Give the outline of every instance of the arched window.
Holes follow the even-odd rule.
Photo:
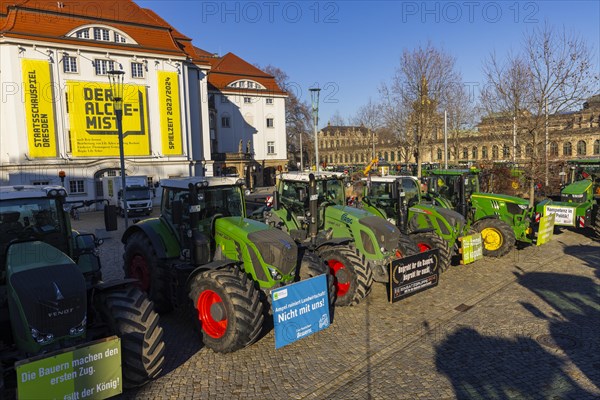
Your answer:
[[[558,146],[557,142],[554,141],[550,143],[550,148],[549,150],[550,156],[557,157],[558,157]]]
[[[599,155],[600,153],[600,140],[598,139],[594,141],[593,152],[594,155]]]
[[[571,156],[572,154],[572,144],[569,142],[565,142],[563,145],[563,156]]]
[[[582,140],[579,140],[577,144],[577,155],[580,156],[585,156],[586,154],[586,142]]]
[[[533,146],[531,144],[527,144],[525,147],[525,156],[526,158],[530,158],[533,157]]]
[[[521,158],[522,154],[522,150],[521,145],[516,145],[515,148],[515,157],[517,158]]]
[[[468,148],[466,147],[465,146],[462,150],[462,158],[464,159],[468,159]]]
[[[393,163],[395,160],[395,152],[392,151],[390,154],[390,159]]]
[[[482,159],[487,159],[488,157],[488,150],[487,146],[482,146],[482,154],[481,152],[482,156]]]
[[[510,157],[510,149],[508,145],[504,145],[503,148],[503,159],[509,159]]]
[[[360,158],[361,160],[360,161],[364,163],[365,161],[365,155],[363,154],[362,153]]]
[[[478,149],[475,145],[472,149],[472,158],[473,160],[477,160],[478,158]]]
[[[440,160],[442,159],[442,149],[438,148],[437,151],[437,159]]]
[[[494,160],[498,159],[499,151],[498,147],[497,145],[493,145],[492,150],[492,159]]]

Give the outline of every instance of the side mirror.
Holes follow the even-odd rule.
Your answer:
[[[182,201],[178,200],[172,202],[172,217],[173,223],[177,225],[181,224],[182,220],[183,210],[183,205]]]
[[[307,196],[305,188],[299,188],[298,191],[298,195],[300,203],[305,201]]]
[[[117,213],[116,206],[114,205],[105,205],[104,210],[104,217],[105,229],[108,231],[114,231],[118,229],[117,218]]]

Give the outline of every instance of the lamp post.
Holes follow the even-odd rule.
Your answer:
[[[315,157],[315,171],[319,173],[319,166],[318,145],[318,133],[317,135],[318,115],[319,95],[321,88],[310,88],[312,106],[313,114],[313,125],[314,135]]]
[[[126,191],[126,176],[125,171],[124,148],[123,138],[122,119],[123,92],[124,86],[124,71],[111,70],[107,72],[111,89],[115,116],[116,120],[119,144],[120,165],[121,173],[121,187],[123,206],[123,212],[125,223],[125,228],[128,228],[128,219]]]

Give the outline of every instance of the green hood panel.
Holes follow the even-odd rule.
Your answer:
[[[475,193],[471,196],[473,200],[479,198],[492,200],[503,201],[507,203],[513,203],[519,205],[529,205],[529,201],[518,197],[508,195],[491,193]]]
[[[274,229],[265,224],[256,220],[249,219],[241,217],[223,217],[216,220],[217,227],[222,228],[229,226],[249,234],[256,232],[272,229]]]
[[[592,185],[592,181],[590,180],[584,179],[586,180],[577,181],[568,185],[562,189],[561,194],[583,194],[587,192],[591,187]]]

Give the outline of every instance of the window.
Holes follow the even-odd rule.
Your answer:
[[[76,73],[78,72],[77,67],[77,59],[76,57],[68,56],[64,56],[63,59],[63,69],[65,73]]]
[[[144,76],[143,72],[144,72],[143,64],[142,63],[132,62],[131,65],[131,74],[132,78],[143,78]]]
[[[126,38],[118,33],[116,32],[114,32],[114,41],[118,43],[126,43]]]
[[[565,142],[563,146],[563,155],[566,156],[571,156],[572,154],[572,146],[570,142]]]
[[[97,40],[104,41],[108,41],[110,40],[109,31],[108,29],[102,28],[94,28],[94,39]]]
[[[69,183],[69,190],[71,194],[78,194],[85,193],[85,184],[84,180],[70,180]]]
[[[107,72],[114,69],[114,62],[110,60],[96,60],[94,61],[95,71],[96,75],[107,75]]]
[[[45,186],[49,185],[49,181],[34,181],[33,180],[32,185],[37,186]]]
[[[516,145],[515,150],[515,157],[517,158],[521,158],[522,154],[521,145]]]
[[[225,128],[229,128],[230,126],[230,117],[228,116],[222,116],[221,121],[221,126]]]
[[[252,102],[252,98],[250,97],[244,97],[244,103],[247,104],[251,104]]]
[[[488,157],[488,151],[487,146],[483,146],[482,149],[481,155],[482,159],[487,159]]]
[[[600,153],[600,140],[596,139],[598,140],[595,140],[593,150],[594,155],[599,155]]]
[[[551,142],[550,144],[550,148],[549,153],[550,151],[550,156],[558,157],[558,144],[555,142]]]
[[[267,105],[273,105],[274,103],[274,99],[272,98],[266,98],[265,100]]]
[[[464,147],[462,153],[462,158],[464,159],[468,159],[468,148],[466,147]]]
[[[579,140],[577,144],[577,155],[580,156],[585,156],[586,154],[586,142],[582,140]]]
[[[527,144],[525,147],[525,156],[526,158],[530,158],[533,157],[533,146],[531,144]]]
[[[478,150],[476,146],[475,145],[472,149],[472,159],[475,160],[478,158]]]
[[[90,37],[89,29],[83,29],[76,32],[76,37],[79,38],[89,39]]]
[[[267,144],[267,154],[272,155],[276,154],[275,153],[275,142],[273,141],[268,141]]]
[[[247,84],[247,88],[254,88],[254,82],[252,82],[248,81]]]
[[[492,158],[493,160],[498,159],[499,151],[497,144],[492,147]]]
[[[510,149],[508,145],[504,145],[503,148],[503,159],[507,159],[510,158]]]
[[[267,118],[266,121],[267,128],[273,128],[274,126],[274,119],[272,118]]]
[[[437,160],[441,160],[442,158],[442,149],[439,149],[438,147],[437,152]]]

